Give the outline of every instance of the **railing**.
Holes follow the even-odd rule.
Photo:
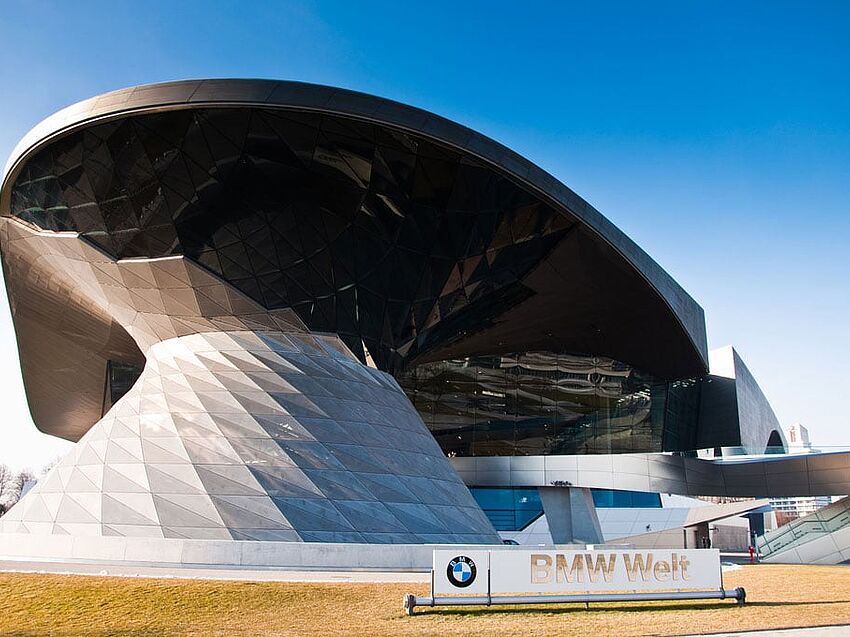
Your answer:
[[[800,518],[771,531],[758,538],[756,542],[759,553],[763,558],[790,549],[846,527],[850,527],[850,497],[846,497],[841,500],[819,510],[807,516]]]
[[[850,446],[833,446],[799,447],[792,446],[787,449],[783,447],[767,447],[757,452],[749,448],[737,446],[739,447],[725,447],[706,449],[701,449],[689,452],[674,452],[677,454],[724,462],[731,462],[765,458],[788,457],[798,457],[850,452]]]

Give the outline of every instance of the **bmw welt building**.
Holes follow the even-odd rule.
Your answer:
[[[703,310],[665,271],[588,203],[534,164],[472,130],[416,108],[350,91],[291,82],[208,79],[142,86],[91,98],[45,119],[20,142],[6,167],[0,194],[0,247],[28,401],[37,428],[78,444],[0,523],[0,553],[52,547],[53,557],[131,560],[147,547],[181,547],[183,561],[200,563],[247,546],[311,566],[308,546],[368,554],[371,545],[494,544],[546,513],[551,541],[600,540],[595,502],[647,502],[658,494],[755,496],[847,493],[849,480],[833,466],[799,465],[778,454],[753,460],[723,461],[724,448],[755,455],[785,447],[776,418],[737,353],[726,351],[722,373],[710,373]],[[709,460],[695,451],[717,450]]]

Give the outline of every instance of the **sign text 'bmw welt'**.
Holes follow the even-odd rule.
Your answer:
[[[507,593],[561,593],[706,589],[718,589],[722,586],[719,551],[702,549],[682,550],[674,549],[630,550],[472,550],[461,552],[457,550],[434,550],[434,594],[496,595]]]

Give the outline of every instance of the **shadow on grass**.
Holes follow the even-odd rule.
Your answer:
[[[416,615],[452,616],[460,614],[474,616],[485,614],[516,614],[531,613],[566,614],[609,613],[613,612],[632,613],[660,611],[705,611],[723,608],[732,609],[739,607],[733,600],[696,604],[662,604],[649,606],[623,605],[614,605],[602,603],[593,603],[587,608],[578,602],[567,606],[542,604],[534,605],[463,607],[442,607],[416,606]],[[850,604],[850,600],[821,600],[819,601],[749,601],[741,608],[754,607],[767,608],[776,607],[843,604]]]

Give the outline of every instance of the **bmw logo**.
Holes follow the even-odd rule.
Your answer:
[[[456,587],[464,588],[472,584],[476,577],[477,571],[475,563],[471,558],[464,556],[457,556],[450,561],[447,568],[447,576],[449,581]]]

